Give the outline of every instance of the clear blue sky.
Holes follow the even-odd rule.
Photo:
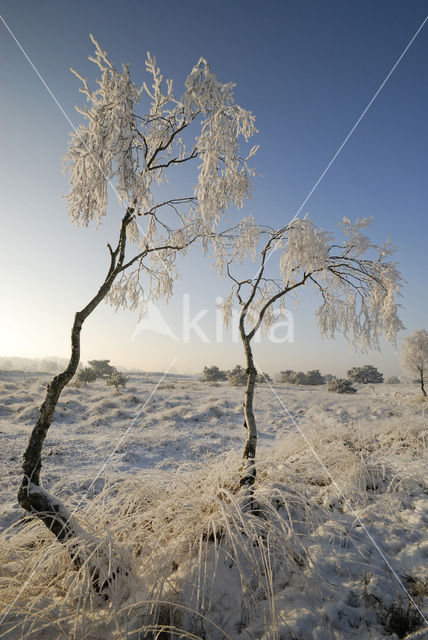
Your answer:
[[[255,162],[263,177],[256,181],[255,197],[245,211],[274,226],[291,219],[428,12],[428,2],[364,1],[209,1],[67,2],[2,0],[0,12],[73,122],[80,122],[73,105],[82,104],[77,82],[69,70],[69,66],[94,79],[94,65],[86,60],[93,50],[88,35],[91,31],[117,64],[129,61],[135,82],[143,82],[146,50],[155,55],[165,76],[174,78],[178,90],[197,59],[204,55],[221,81],[236,81],[236,101],[255,113],[259,132],[256,142],[262,145]],[[71,317],[95,292],[106,267],[105,241],[112,238],[115,224],[106,223],[101,231],[74,228],[68,220],[63,196],[69,187],[61,168],[70,126],[3,25],[0,24],[1,90],[0,216],[2,221],[0,355],[37,356],[67,356]],[[398,249],[396,256],[407,284],[404,292],[402,317],[408,331],[428,325],[426,276],[428,183],[428,22],[303,210],[325,229],[334,230],[341,217],[375,216],[371,234],[380,242],[389,235]],[[196,336],[186,346],[163,336],[142,332],[131,342],[137,319],[134,313],[113,311],[105,305],[90,318],[83,334],[82,358],[109,357],[115,363],[152,370],[166,368],[176,354],[178,371],[199,371],[205,363],[228,367],[243,360],[239,345],[202,344]],[[355,356],[341,341],[321,341],[311,316],[316,302],[309,297],[295,312],[295,344],[278,347],[266,344],[257,347],[256,359],[270,374],[285,368],[319,368],[341,374],[352,365],[371,361],[388,374],[401,373],[394,350],[386,346],[384,355]],[[180,333],[182,293],[190,293],[192,315],[205,306],[211,311],[201,324],[210,336],[214,322],[215,296],[227,294],[227,283],[217,283],[206,262],[196,254],[183,263],[183,277],[169,308],[159,305],[167,321]]]

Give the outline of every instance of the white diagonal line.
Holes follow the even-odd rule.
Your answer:
[[[112,189],[123,206],[123,199],[118,192],[112,182],[107,176],[104,170],[100,165],[90,150],[77,129],[66,112],[29,56],[1,14],[0,15],[0,19],[30,65],[57,106],[75,133],[78,137],[100,171],[106,180],[107,183]],[[141,227],[137,218],[134,215],[134,220],[144,240],[148,234]],[[160,260],[164,265],[165,271],[169,271],[169,267],[160,255]],[[149,239],[148,243],[151,248],[155,249],[151,241]]]
[[[118,448],[128,434],[135,422],[139,417],[173,365],[177,359],[175,356],[174,358],[151,392],[141,408],[132,420],[130,424],[116,444],[113,450],[101,467],[93,480],[66,521],[64,526],[69,522],[94,484],[108,464]],[[0,620],[0,624],[2,624],[26,587],[37,570],[57,541],[55,537],[45,551],[28,577],[15,598],[3,616]]]
[[[75,132],[79,135],[76,128],[50,88],[32,61],[11,29],[0,13],[0,19],[15,42],[32,68],[38,77],[61,112]]]
[[[344,493],[331,474],[313,446],[299,426],[294,418],[284,404],[268,380],[263,372],[254,360],[256,366],[264,377],[265,381],[276,398],[302,437],[312,453],[322,468],[330,479],[332,484],[340,495],[346,505],[366,534],[371,542],[374,546],[389,569],[400,585],[415,608],[421,616],[427,626],[428,621],[404,585],[402,581],[394,569],[382,550],[376,542],[344,494]]]
[[[0,13],[0,19],[15,42],[30,65],[53,100],[61,112],[92,158],[100,171],[121,202],[122,200],[114,185],[108,177],[93,155],[80,135],[76,127],[62,106],[37,68],[5,20]]]
[[[72,517],[76,511],[79,507],[85,497],[94,484],[111,460],[120,445],[126,437],[152,397],[177,359],[175,356],[174,358],[154,388],[151,392],[141,408],[134,418],[132,420],[130,424],[116,444],[113,450],[101,467],[90,485],[83,495],[83,496],[71,514]]]
[[[298,215],[325,176],[328,171],[349,140],[352,135],[380,93],[397,67],[420,32],[428,19],[428,15],[423,21],[387,75],[363,111],[326,167],[306,197],[297,211],[292,220],[293,221]]]
[[[428,19],[427,15],[404,49],[367,105],[347,135],[310,191],[290,221],[284,226],[287,226],[295,220],[301,211],[321,182],[361,122],[399,64],[413,43],[424,26]],[[265,265],[278,246],[282,239],[278,239],[269,253],[266,258]],[[254,277],[257,277],[261,269],[259,269]]]

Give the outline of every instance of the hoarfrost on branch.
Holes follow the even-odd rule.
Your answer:
[[[232,299],[235,295],[244,313],[245,332],[251,339],[260,327],[269,330],[274,318],[271,306],[277,302],[284,305],[285,294],[293,294],[301,286],[312,284],[321,295],[322,303],[315,314],[322,336],[334,338],[339,331],[356,347],[362,350],[379,349],[379,341],[381,334],[394,343],[398,332],[403,328],[398,312],[400,307],[397,301],[403,281],[394,262],[388,258],[395,251],[388,242],[380,247],[361,231],[372,222],[366,218],[359,219],[353,224],[345,217],[340,224],[344,233],[344,239],[337,244],[331,233],[320,229],[311,219],[296,219],[277,231],[266,227],[257,227],[254,222],[244,221],[247,226],[246,234],[231,238],[220,237],[222,260],[217,262],[219,273],[227,273],[233,281],[232,293],[223,305],[226,325],[231,316]],[[248,253],[259,254],[257,272],[253,277],[240,279],[232,274],[232,264]],[[279,254],[279,266],[274,254],[276,249]],[[245,236],[245,249],[242,243]]]
[[[133,213],[126,230],[128,240],[137,244],[137,252],[132,261],[125,261],[126,267],[111,288],[108,299],[115,307],[128,306],[134,310],[141,302],[143,310],[148,298],[161,297],[168,298],[178,275],[175,266],[176,252],[188,248],[197,238],[205,239],[205,246],[223,215],[232,207],[241,207],[251,194],[252,180],[256,172],[248,163],[258,148],[254,145],[244,158],[240,153],[240,137],[247,142],[256,131],[254,115],[234,103],[233,84],[218,82],[205,59],[201,58],[186,79],[184,92],[179,98],[174,92],[172,80],[164,80],[155,58],[147,53],[146,70],[151,77],[151,84],[136,85],[131,79],[128,64],[117,69],[92,35],[95,52],[90,58],[98,67],[101,73],[97,88],[91,89],[87,79],[72,70],[82,83],[81,91],[86,98],[86,106],[78,109],[85,121],[72,135],[63,165],[70,173],[70,191],[67,197],[69,214],[73,222],[86,226],[95,221],[98,225],[107,212],[109,184],[115,191],[121,205]],[[195,163],[195,179],[193,190],[165,200],[156,196],[163,192],[155,187],[167,182],[167,172],[180,165]]]

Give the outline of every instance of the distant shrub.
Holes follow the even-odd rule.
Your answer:
[[[267,384],[271,384],[274,382],[273,381],[269,374],[264,372],[257,374],[256,382],[260,384],[264,384],[263,383]]]
[[[400,384],[400,379],[396,376],[392,376],[388,378],[387,378],[385,382],[388,384]]]
[[[328,384],[328,392],[345,393],[354,393],[357,391],[352,385],[351,380],[347,379],[332,378]]]
[[[128,380],[116,368],[109,364],[110,360],[91,360],[88,367],[81,369],[76,376],[76,381],[79,386],[82,382],[85,386],[88,382],[92,382],[100,378],[105,379],[107,384],[116,386],[116,381],[118,386],[125,386],[126,382],[122,384],[121,380]]]
[[[319,370],[311,370],[306,372],[305,376],[306,380],[304,384],[318,386],[316,385],[321,385],[325,383],[325,379],[321,374]]]
[[[374,384],[383,383],[384,379],[382,373],[379,372],[375,366],[369,365],[365,365],[361,367],[355,367],[352,369],[347,371],[347,375],[348,379],[354,382],[365,384]]]
[[[227,378],[230,384],[234,386],[238,386],[245,385],[247,380],[246,370],[242,367],[240,365],[236,365],[233,369],[227,372]]]
[[[246,369],[237,364],[233,369],[227,372],[227,378],[229,382],[232,386],[244,386],[247,382],[247,378]],[[273,381],[269,374],[264,372],[256,374],[256,384],[272,384]]]
[[[279,377],[279,381],[288,383],[292,384],[311,385],[320,385],[324,384],[325,380],[321,374],[319,370],[312,370],[305,372],[297,372],[293,370],[286,370],[280,372]]]
[[[329,373],[325,374],[324,375],[324,381],[327,383],[331,381],[331,380],[336,377],[332,374]]]
[[[293,373],[290,378],[290,383],[298,385],[302,385],[306,384],[306,377],[304,373],[299,371],[297,372],[293,372]]]
[[[217,366],[213,366],[209,367],[205,366],[203,370],[203,376],[202,381],[207,382],[215,382],[225,380],[227,379],[227,375],[226,371],[220,370]]]
[[[306,378],[304,372],[299,372],[292,370],[287,370],[280,372],[280,382],[284,382],[292,384],[305,384]]]
[[[95,371],[97,378],[106,378],[112,375],[116,370],[113,366],[109,364],[111,360],[92,360],[88,362],[88,363],[93,370]]]
[[[86,367],[79,370],[79,371],[76,376],[76,381],[78,384],[82,384],[86,385],[89,382],[93,382],[97,379],[97,375],[95,370],[91,367]]]
[[[129,378],[119,371],[115,370],[112,374],[106,378],[106,385],[115,387],[118,392],[120,387],[125,388]]]

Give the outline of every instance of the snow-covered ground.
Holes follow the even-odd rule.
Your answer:
[[[189,377],[169,376],[158,385],[162,374],[132,375],[126,390],[118,394],[100,381],[81,388],[68,387],[64,392],[46,441],[42,475],[45,488],[65,502],[99,546],[94,554],[126,568],[115,580],[106,603],[88,585],[88,572],[75,570],[66,551],[48,535],[43,525],[25,518],[15,499],[20,479],[20,461],[49,377],[45,374],[0,373],[0,493],[0,621],[0,638],[94,639],[181,638],[264,640],[396,639],[423,627],[428,614],[428,474],[427,470],[428,404],[419,401],[417,386],[383,384],[361,388],[356,395],[330,394],[325,387],[260,386],[255,393],[259,431],[258,476],[255,492],[256,512],[245,511],[238,487],[239,466],[245,435],[242,414],[243,390],[224,383],[208,384]]]

